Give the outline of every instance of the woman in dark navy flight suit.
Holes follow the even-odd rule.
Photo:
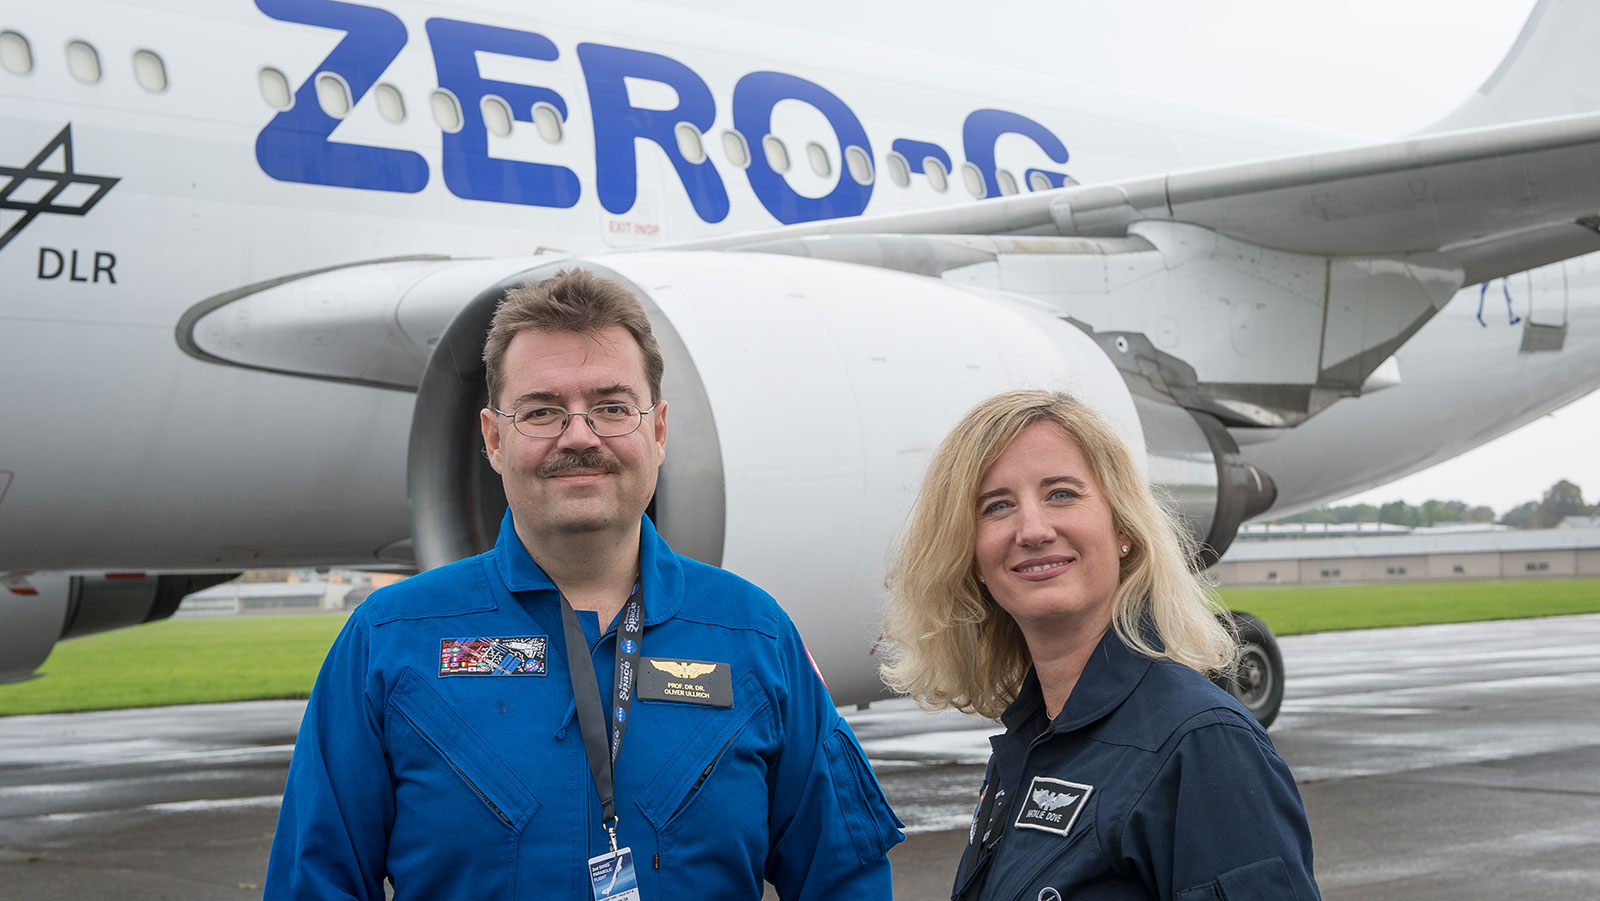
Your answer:
[[[1313,875],[1311,837],[1293,775],[1255,719],[1205,676],[1231,665],[1237,650],[1191,566],[1193,542],[1152,494],[1125,441],[1104,418],[1064,394],[1019,390],[988,399],[969,412],[935,451],[892,572],[885,618],[885,682],[933,709],[952,707],[1002,720],[954,886],[952,898],[1039,901],[1102,899],[1309,901],[1320,897]]]

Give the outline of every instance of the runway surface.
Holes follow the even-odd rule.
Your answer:
[[[1270,734],[1296,773],[1311,821],[1319,882],[1329,901],[1468,899],[1591,899],[1600,897],[1600,615],[1289,637],[1281,641],[1289,678],[1284,712]],[[0,898],[232,899],[259,896],[278,803],[303,702],[247,703],[0,719]],[[928,715],[898,700],[848,715],[911,838],[893,852],[897,900],[947,897],[994,725],[957,714]]]

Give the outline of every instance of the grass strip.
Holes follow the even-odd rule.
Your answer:
[[[1249,612],[1264,621],[1279,636],[1325,631],[1527,618],[1600,612],[1600,579],[1479,581],[1398,583],[1361,585],[1283,586],[1221,589],[1220,594],[1228,608]]]
[[[347,617],[346,613],[172,619],[59,642],[40,669],[41,676],[31,681],[0,686],[0,715],[93,710],[210,702],[308,697],[320,664]]]
[[[42,678],[0,687],[0,716],[239,700],[301,698],[308,696],[323,657],[347,617],[341,613],[169,620],[58,643],[41,670]],[[1280,636],[1322,631],[1506,619],[1600,612],[1600,580],[1477,581],[1340,586],[1285,586],[1223,589],[1220,593],[1227,606],[1259,616]]]

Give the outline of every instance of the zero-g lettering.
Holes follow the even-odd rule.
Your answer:
[[[1059,139],[1041,124],[1023,115],[997,109],[980,109],[968,114],[963,127],[963,150],[967,159],[977,167],[984,180],[986,197],[995,197],[1001,195],[996,174],[995,145],[1001,135],[1009,133],[1019,134],[1032,139],[1049,158],[1058,163],[1065,163],[1068,159],[1068,151]],[[1035,172],[1045,175],[1054,187],[1060,187],[1066,178],[1064,174],[1029,168],[1025,176],[1030,179]]]
[[[263,173],[282,181],[361,189],[413,193],[423,190],[429,178],[428,165],[421,155],[411,151],[337,142],[328,139],[340,121],[324,112],[316,99],[315,76],[322,71],[339,75],[349,86],[352,103],[358,103],[407,43],[407,31],[397,16],[383,9],[332,0],[255,0],[260,11],[277,20],[341,30],[347,34],[296,90],[291,108],[278,113],[257,136],[255,156]]]
[[[733,97],[734,126],[750,142],[751,160],[746,171],[752,188],[767,211],[784,224],[856,216],[865,211],[872,192],[871,184],[860,184],[848,175],[848,166],[838,166],[839,178],[832,192],[820,198],[803,197],[768,162],[761,138],[770,132],[772,109],[779,102],[788,98],[805,102],[821,112],[833,128],[838,139],[839,159],[843,159],[848,145],[860,146],[871,158],[872,152],[865,130],[857,117],[841,99],[816,83],[780,72],[764,71],[747,74],[735,86]]]
[[[925,173],[925,161],[930,158],[939,161],[947,173],[952,170],[952,163],[948,152],[941,147],[930,142],[902,138],[894,140],[891,146],[893,151],[901,154],[907,161],[910,172],[920,174]]]
[[[679,122],[687,122],[703,133],[710,129],[715,118],[715,100],[703,80],[684,64],[660,54],[584,42],[577,47],[590,98],[594,132],[597,192],[604,208],[615,215],[630,211],[637,197],[638,162],[635,151],[636,139],[642,138],[657,144],[670,160],[700,219],[710,223],[720,222],[729,214],[730,204],[724,185],[709,158],[692,164],[679,149],[673,129]],[[630,100],[625,81],[628,77],[666,84],[675,90],[679,103],[671,110],[635,107]]]
[[[426,22],[440,87],[454,94],[460,104],[463,126],[457,133],[443,133],[441,166],[447,188],[456,196],[467,199],[570,209],[578,202],[581,190],[578,174],[563,166],[493,158],[488,155],[488,133],[482,117],[482,100],[487,96],[496,95],[506,102],[516,120],[532,123],[532,107],[542,100],[555,108],[564,121],[568,115],[565,100],[552,89],[485,79],[479,73],[475,55],[480,51],[550,61],[558,58],[557,48],[548,38],[534,33],[433,17]]]
[[[277,180],[355,189],[416,193],[431,179],[428,161],[416,151],[331,141],[339,120],[324,113],[316,99],[316,75],[327,71],[348,83],[353,103],[359,103],[407,43],[407,30],[399,18],[386,10],[342,0],[254,0],[261,11],[275,20],[343,31],[345,36],[295,91],[292,107],[273,116],[256,138],[256,158],[262,171]],[[639,192],[637,139],[651,141],[667,155],[698,218],[709,223],[722,222],[730,213],[730,197],[713,161],[689,162],[678,147],[673,127],[686,121],[705,135],[716,121],[717,103],[712,90],[694,70],[668,55],[586,42],[576,49],[588,90],[595,148],[595,188],[603,209],[619,215],[633,208]],[[531,32],[435,17],[425,22],[440,87],[454,94],[461,107],[463,128],[442,135],[440,158],[447,190],[464,199],[560,208],[576,206],[582,194],[580,174],[562,165],[491,158],[480,103],[491,94],[505,100],[516,120],[531,123],[533,104],[547,101],[565,121],[570,113],[564,99],[550,87],[494,81],[480,76],[475,54],[494,53],[555,62],[560,54],[550,38]],[[756,198],[775,219],[785,224],[859,215],[866,210],[875,186],[857,182],[842,164],[834,187],[823,197],[802,196],[768,163],[761,140],[770,130],[774,106],[787,99],[816,108],[834,129],[841,161],[852,144],[873,156],[866,128],[845,101],[820,84],[780,71],[756,71],[741,77],[732,90],[733,126],[746,138],[752,158],[745,172]],[[1057,164],[1068,161],[1066,145],[1038,121],[1002,109],[979,109],[966,116],[962,130],[963,152],[983,175],[987,197],[999,195],[994,146],[1005,133],[1026,136]],[[626,79],[653,81],[676,90],[679,104],[671,110],[635,107],[627,94]],[[900,138],[892,145],[918,173],[929,156],[952,172],[951,155],[936,143]],[[1066,183],[1066,174],[1030,167],[1024,176],[1042,175],[1054,187]]]

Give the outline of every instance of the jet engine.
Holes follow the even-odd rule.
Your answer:
[[[5,631],[0,637],[0,684],[32,678],[57,641],[169,618],[186,595],[234,578],[238,573],[149,575],[141,573],[100,574],[32,573],[11,575],[0,581],[6,591],[0,598],[6,606]]]
[[[412,425],[407,471],[417,563],[429,568],[490,547],[506,502],[483,453],[477,419],[486,399],[480,349],[495,305],[505,289],[578,264],[624,281],[643,299],[664,356],[669,446],[651,515],[678,552],[736,571],[770,591],[818,646],[812,652],[838,703],[863,703],[882,695],[873,656],[887,559],[933,449],[958,418],[979,399],[1018,386],[1065,390],[1101,411],[1134,447],[1143,447],[1149,479],[1172,498],[1211,562],[1225,549],[1243,520],[1269,507],[1275,491],[1269,478],[1241,459],[1230,435],[1217,420],[1152,394],[1135,394],[1096,338],[1051,307],[1025,297],[903,272],[833,261],[764,253],[659,251],[539,264],[493,284],[464,306],[441,336],[420,381]]]

